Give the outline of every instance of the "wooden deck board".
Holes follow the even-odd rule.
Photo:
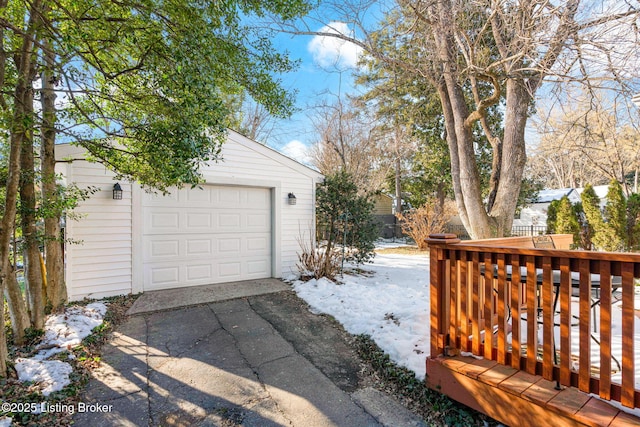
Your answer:
[[[428,386],[507,425],[536,427],[542,425],[567,426],[601,426],[622,427],[640,424],[639,418],[622,411],[608,403],[572,387],[565,387],[561,390],[554,389],[556,384],[541,377],[498,364],[494,361],[469,357],[457,356],[427,359],[427,373],[426,382]]]

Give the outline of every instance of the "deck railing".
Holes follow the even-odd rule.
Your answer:
[[[606,400],[618,401],[629,408],[640,407],[640,391],[636,385],[636,366],[640,364],[640,343],[635,342],[635,286],[640,276],[640,254],[614,253],[568,250],[571,235],[550,236],[556,249],[535,248],[531,237],[460,241],[454,234],[437,234],[427,239],[430,249],[430,306],[431,357],[457,354],[463,351],[555,381],[560,385],[576,387],[583,392],[595,394]]]

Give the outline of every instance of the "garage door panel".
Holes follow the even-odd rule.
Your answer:
[[[252,228],[256,228],[262,230],[270,228],[269,220],[270,220],[269,216],[267,212],[261,212],[263,213],[249,214],[246,215],[246,221],[247,227]]]
[[[247,252],[256,253],[256,252],[261,253],[265,253],[264,251],[270,250],[270,243],[267,236],[261,237],[252,237],[246,239],[246,246]]]
[[[149,272],[151,281],[154,285],[161,285],[173,284],[178,283],[179,279],[179,267],[175,266],[173,267],[161,267],[151,268]]]
[[[212,240],[208,239],[190,239],[186,241],[186,256],[209,256],[213,255],[212,248]]]
[[[212,277],[212,264],[201,264],[199,265],[190,265],[186,266],[186,281],[195,281]]]
[[[261,259],[260,260],[250,261],[247,262],[247,273],[250,275],[260,275],[267,274],[268,271],[270,271],[270,266],[265,260]]]
[[[167,196],[146,195],[143,199],[143,265],[145,290],[161,289],[266,277],[271,277],[271,198],[269,189],[257,188],[205,185],[200,189],[182,189]]]
[[[239,213],[219,213],[217,216],[218,222],[217,220],[216,226],[221,230],[227,230],[230,228],[239,228],[242,223],[242,215]]]
[[[239,254],[241,252],[242,244],[242,239],[235,237],[231,237],[227,238],[220,238],[216,240],[218,252],[220,254],[234,253]]]
[[[171,231],[175,229],[179,228],[180,222],[180,216],[178,212],[153,212],[150,214],[150,218],[149,225],[151,230],[156,230],[163,229],[161,230]]]
[[[210,187],[206,186],[203,186],[192,189],[181,189],[180,199],[181,199],[189,204],[194,203],[198,206],[203,206],[203,204],[210,205],[213,201],[213,197],[212,192]]]
[[[217,198],[221,205],[222,204],[231,208],[240,208],[242,203],[243,195],[246,199],[246,195],[243,192],[241,187],[221,187],[217,190],[218,196]]]
[[[164,240],[150,241],[149,244],[150,249],[149,253],[151,258],[166,257],[176,257],[180,256],[180,243],[177,239],[175,240]]]
[[[212,226],[212,214],[207,212],[202,213],[185,213],[186,226],[187,232],[191,230],[198,229],[210,229]]]
[[[241,277],[241,263],[238,261],[228,261],[219,263],[219,277],[226,280],[230,280],[232,278],[237,278]]]

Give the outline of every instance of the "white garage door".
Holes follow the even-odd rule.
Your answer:
[[[143,256],[144,290],[152,290],[271,277],[271,205],[270,190],[264,188],[204,185],[199,188],[178,190],[167,196],[145,194],[142,201],[143,219]]]

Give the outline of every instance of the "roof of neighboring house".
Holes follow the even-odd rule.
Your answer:
[[[539,192],[536,199],[531,203],[549,203],[555,200],[558,200],[565,196],[569,197],[573,191],[576,193],[575,196],[579,196],[575,189],[571,188],[565,188],[563,189],[546,189]]]

